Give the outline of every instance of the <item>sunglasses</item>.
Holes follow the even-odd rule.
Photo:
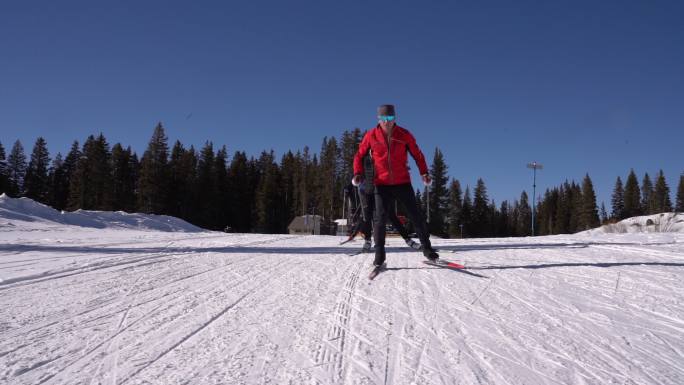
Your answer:
[[[385,115],[381,116],[378,116],[378,119],[383,122],[390,122],[395,120],[395,116],[391,115]]]

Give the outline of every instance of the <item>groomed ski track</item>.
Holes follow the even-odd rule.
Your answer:
[[[337,245],[343,237],[202,233],[194,234],[129,231],[84,232],[64,234],[2,231],[0,262],[0,384],[590,384],[684,384],[684,237],[672,234],[588,237],[570,236],[507,239],[433,240],[437,248],[456,251],[441,256],[466,265],[464,273],[425,265],[421,254],[408,248],[398,239],[388,240],[388,269],[369,282],[372,254],[346,255],[362,242]]]

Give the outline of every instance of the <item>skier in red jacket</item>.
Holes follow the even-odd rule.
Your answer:
[[[430,261],[435,261],[440,257],[431,246],[425,220],[418,208],[410,178],[408,167],[408,152],[412,155],[417,165],[423,181],[428,186],[431,182],[425,158],[412,134],[406,129],[396,125],[396,113],[393,105],[383,105],[378,108],[378,125],[366,133],[354,158],[354,175],[352,183],[357,186],[361,183],[364,169],[362,160],[367,153],[371,151],[375,169],[375,211],[373,232],[375,244],[375,255],[374,266],[379,267],[383,266],[385,259],[385,242],[387,213],[391,210],[390,204],[396,199],[405,206],[409,218],[413,223],[417,234],[423,247],[423,254]]]

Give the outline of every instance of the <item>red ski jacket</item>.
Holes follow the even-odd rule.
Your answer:
[[[408,167],[407,153],[410,152],[416,163],[421,175],[428,173],[425,157],[419,148],[413,135],[407,130],[397,125],[393,129],[389,145],[382,129],[379,125],[365,133],[354,159],[354,175],[364,175],[362,158],[370,151],[375,167],[374,184],[379,185],[397,185],[411,182]]]

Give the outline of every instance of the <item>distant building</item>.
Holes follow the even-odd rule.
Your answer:
[[[288,227],[289,234],[312,235],[321,235],[321,224],[323,221],[323,217],[319,215],[302,215],[294,218]]]
[[[351,229],[349,228],[347,219],[337,219],[334,221],[336,225],[336,235],[340,236],[347,235]]]

